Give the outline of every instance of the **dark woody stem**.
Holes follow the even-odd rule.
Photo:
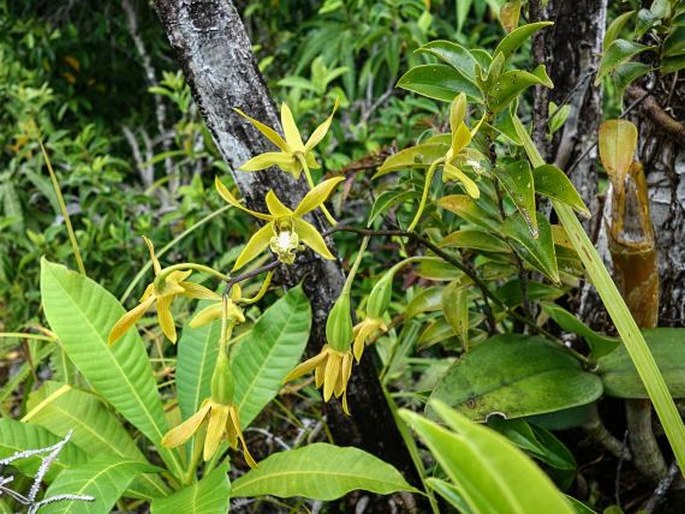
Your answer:
[[[553,341],[558,340],[555,336],[538,325],[532,320],[512,310],[488,288],[486,284],[466,265],[424,237],[414,232],[399,230],[375,230],[339,225],[330,229],[323,234],[324,237],[337,232],[350,232],[365,236],[394,236],[407,238],[429,249],[438,256],[467,275],[481,291],[484,299],[484,309],[488,319],[495,320],[488,301],[495,304],[513,318],[529,326],[535,331]],[[572,350],[568,349],[577,359],[587,365],[591,364],[589,359],[583,355]]]
[[[276,259],[263,266],[258,267],[254,269],[226,280],[226,286],[223,294],[228,295],[232,286],[261,274],[262,273],[272,271],[282,263]]]

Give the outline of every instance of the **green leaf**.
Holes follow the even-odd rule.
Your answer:
[[[679,55],[681,56],[667,57],[662,59],[660,69],[662,75],[665,75],[679,71],[685,68],[685,55]]]
[[[186,322],[178,343],[176,372],[175,379],[178,401],[183,419],[187,419],[198,410],[203,400],[210,395],[210,383],[218,353],[218,343],[221,332],[221,322],[213,322],[196,328],[190,328]],[[210,302],[199,302],[196,312],[206,307]]]
[[[517,50],[537,31],[545,27],[553,25],[553,22],[545,21],[542,22],[530,23],[517,28],[504,37],[497,46],[494,52],[495,57],[500,51],[503,55],[505,60],[511,56]]]
[[[544,214],[537,217],[538,223],[538,238],[531,237],[528,224],[520,213],[516,212],[505,220],[502,226],[502,233],[509,238],[514,249],[525,262],[537,269],[553,281],[559,284],[559,276],[551,228]]]
[[[595,81],[595,87],[600,84],[604,77],[613,71],[620,65],[628,61],[642,52],[653,49],[654,47],[641,44],[623,39],[617,39],[605,48],[602,58],[600,62],[599,69]]]
[[[95,501],[62,501],[49,504],[40,509],[41,514],[67,514],[71,513],[84,514],[107,514],[135,477],[142,472],[155,471],[155,467],[137,460],[127,460],[111,456],[100,456],[89,460],[86,464],[63,471],[48,488],[44,498],[64,494],[88,495],[94,497]]]
[[[589,403],[597,399],[602,394],[602,384],[598,377],[583,370],[581,364],[567,350],[539,337],[509,334],[495,336],[478,345],[452,365],[430,397],[443,401],[471,419],[480,421],[495,413],[508,419],[556,411]]]
[[[464,47],[454,42],[443,40],[436,40],[428,43],[419,48],[416,52],[424,52],[435,56],[458,71],[471,81],[475,81],[475,69],[476,61],[469,51]]]
[[[631,62],[633,61],[621,64],[615,69],[613,79],[619,96],[623,97],[623,91],[632,83],[639,78],[654,70],[651,66],[640,62]],[[663,69],[663,59],[662,61],[662,71]]]
[[[562,105],[561,107],[558,106],[551,100],[548,107],[548,126],[550,135],[555,134],[564,124],[568,118],[571,112],[571,105],[569,104]]]
[[[594,331],[571,313],[554,303],[542,302],[541,306],[546,314],[548,315],[565,331],[577,334],[584,338],[590,347],[592,356],[596,359],[613,351],[620,343],[619,339],[602,335]]]
[[[161,438],[168,428],[152,371],[142,340],[135,330],[130,330],[111,348],[107,342],[109,331],[125,311],[111,294],[92,280],[57,264],[52,263],[43,258],[41,262],[41,294],[46,317],[52,329],[59,338],[69,357],[98,393],[110,403],[157,447],[162,458],[177,472],[181,470],[176,455],[161,446]]]
[[[499,112],[505,108],[524,91],[531,86],[540,84],[553,89],[553,84],[547,73],[544,65],[539,65],[533,72],[529,72],[522,70],[511,70],[503,73],[497,79],[489,88],[487,92],[487,100],[489,109],[495,113]]]
[[[449,247],[470,249],[496,253],[511,253],[511,249],[505,241],[492,233],[477,229],[464,228],[451,233],[446,236],[440,241],[439,246],[445,248]]]
[[[656,328],[643,330],[643,334],[653,356],[667,384],[669,391],[674,398],[685,398],[685,329],[679,328]],[[649,397],[625,347],[621,344],[612,352],[598,359],[598,367],[597,371],[603,382],[606,394],[622,398],[645,398]]]
[[[632,10],[622,14],[615,19],[611,23],[607,28],[603,41],[603,48],[607,49],[606,48],[617,39],[627,22],[628,22],[635,12],[636,11]]]
[[[116,418],[95,396],[67,385],[54,382],[46,382],[40,389],[32,393],[27,406],[29,411],[22,421],[43,426],[59,437],[64,437],[69,431],[73,430],[71,442],[91,456],[104,455],[115,456],[121,459],[149,463],[134,441]],[[131,494],[138,497],[149,498],[166,494],[169,490],[158,477],[143,475],[135,480],[130,487]]]
[[[368,227],[372,226],[373,222],[382,214],[387,210],[398,204],[406,201],[416,195],[416,191],[399,190],[401,191],[394,190],[392,191],[385,191],[379,195],[374,202],[367,224]]]
[[[537,238],[538,234],[538,227],[535,206],[535,192],[533,176],[531,170],[530,165],[527,160],[521,160],[508,164],[503,167],[497,167],[493,169],[494,174],[497,179],[502,185],[528,225],[530,234],[533,238]]]
[[[676,26],[664,40],[662,53],[663,57],[671,57],[681,55],[685,52],[685,26]]]
[[[533,175],[535,186],[535,192],[546,197],[557,200],[568,205],[578,212],[587,217],[591,216],[590,210],[586,207],[575,187],[566,174],[560,169],[553,165],[546,164],[536,167],[533,171]]]
[[[538,281],[528,280],[526,284],[527,297],[529,301],[552,300],[556,299],[567,293],[564,290]],[[513,308],[523,304],[522,284],[519,278],[514,278],[497,288],[495,294],[508,306]]]
[[[428,447],[455,487],[454,493],[463,499],[474,512],[489,513],[526,514],[536,512],[548,512],[572,514],[573,510],[551,481],[533,461],[501,435],[485,427],[474,423],[437,400],[430,405],[447,424],[449,429],[416,414],[405,410],[400,411],[400,415],[418,434]]]
[[[290,289],[287,294],[269,307],[257,321],[251,331],[241,338],[232,352],[232,369],[235,381],[235,401],[238,405],[241,427],[246,428],[265,406],[275,397],[282,386],[284,377],[298,364],[306,345],[311,325],[311,311],[308,300],[300,286]]]
[[[60,442],[62,438],[54,434],[43,427],[17,421],[10,418],[1,418],[0,423],[0,458],[5,458],[24,450],[47,448]],[[57,458],[50,467],[45,477],[45,481],[49,483],[64,469],[81,465],[87,461],[88,456],[70,441],[62,449]],[[34,476],[40,466],[41,460],[39,455],[30,458],[13,461],[12,465],[28,476]]]
[[[458,94],[463,92],[474,101],[482,102],[482,95],[477,85],[450,66],[442,64],[427,64],[413,67],[399,79],[397,86],[402,88],[436,100],[451,102]]]
[[[421,290],[414,296],[405,309],[405,318],[409,319],[421,313],[426,312],[436,311],[441,309],[442,295],[443,287],[430,287]]]
[[[151,514],[164,514],[176,512],[186,514],[226,514],[229,510],[229,503],[231,492],[231,485],[227,475],[229,464],[223,463],[199,481],[178,491],[174,494],[166,497],[153,500],[151,504]]]
[[[449,148],[449,144],[425,143],[404,149],[387,158],[371,179],[375,179],[389,173],[401,170],[420,167],[428,167],[432,163],[440,158],[444,158]]]
[[[356,448],[345,448],[323,443],[315,443],[303,448],[277,453],[260,462],[259,466],[236,480],[233,485],[233,497],[250,497],[266,495],[281,497],[301,496],[313,499],[327,501],[336,499],[351,491],[360,489],[380,494],[388,494],[398,491],[414,491],[396,469],[376,457]]]
[[[445,261],[438,257],[422,257],[415,260],[420,263],[417,272],[420,277],[430,280],[439,281],[459,279],[464,276],[464,273]]]
[[[482,207],[481,202],[477,202],[468,195],[457,194],[455,195],[448,195],[439,199],[437,203],[439,207],[454,213],[461,218],[469,222],[488,230],[500,231],[501,221],[497,219],[496,215],[491,214]]]
[[[457,487],[443,480],[432,477],[428,477],[425,481],[428,486],[439,494],[451,505],[456,508],[459,513],[466,514],[475,514],[461,496]]]
[[[472,4],[473,4],[473,0],[462,0],[457,2],[456,3],[457,31],[459,33],[460,33],[466,20]]]
[[[441,305],[444,316],[459,338],[464,348],[468,350],[469,344],[469,339],[468,335],[470,326],[469,311],[469,300],[468,287],[464,284],[456,281],[447,285],[442,292]]]

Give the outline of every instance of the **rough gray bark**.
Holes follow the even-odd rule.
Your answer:
[[[182,70],[222,156],[231,168],[234,180],[250,208],[264,211],[264,197],[271,188],[286,205],[295,206],[309,189],[304,178],[297,182],[289,175],[274,169],[255,173],[235,172],[237,167],[253,156],[273,149],[260,133],[232,110],[237,107],[269,126],[280,127],[279,119],[252,54],[249,40],[239,15],[232,3],[226,0],[155,0],[155,7]],[[336,443],[358,446],[397,466],[411,482],[418,483],[416,472],[394,422],[371,360],[366,357],[360,366],[355,366],[347,394],[353,418],[346,417],[337,403],[326,407]],[[340,292],[344,278],[339,262],[324,260],[308,251],[289,269],[288,276],[281,277],[290,287],[302,281],[313,310],[313,327],[309,342],[309,352],[317,353],[325,342],[325,323],[329,310]],[[318,211],[311,220],[320,231],[324,230],[325,220]]]

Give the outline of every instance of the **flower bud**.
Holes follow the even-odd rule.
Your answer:
[[[393,270],[390,270],[375,284],[368,298],[366,310],[367,316],[373,318],[381,318],[387,310],[390,304],[394,274]]]
[[[329,345],[335,350],[342,352],[347,351],[350,347],[353,336],[353,325],[351,316],[350,293],[344,291],[336,301],[329,314],[326,326],[326,337]]]
[[[234,382],[229,359],[224,348],[220,348],[219,354],[211,380],[211,394],[213,400],[223,405],[230,405],[233,403],[234,391]]]

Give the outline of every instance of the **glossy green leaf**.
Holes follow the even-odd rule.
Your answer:
[[[662,75],[673,73],[685,69],[685,55],[679,55],[681,56],[667,57],[662,59],[660,69]]]
[[[425,482],[428,486],[439,494],[451,505],[456,508],[459,513],[466,514],[474,514],[474,511],[465,502],[461,496],[457,487],[444,480],[432,477],[428,477]]]
[[[551,135],[555,134],[564,124],[568,118],[571,112],[571,104],[566,104],[558,107],[552,100],[549,104],[548,123],[548,128]]]
[[[356,448],[348,447],[339,447],[325,443],[314,443],[303,448],[277,453],[260,462],[258,466],[236,480],[233,485],[233,497],[250,497],[266,495],[281,497],[301,496],[313,499],[326,501],[336,499],[351,491],[360,489],[380,494],[388,494],[399,491],[409,491],[413,490],[396,469],[374,456]]]
[[[500,51],[506,60],[508,58],[517,50],[537,31],[548,26],[554,25],[553,23],[548,21],[544,21],[542,22],[530,23],[517,28],[504,37],[497,46],[493,55],[497,55]]]
[[[460,248],[478,250],[486,252],[503,253],[511,253],[511,249],[505,241],[489,232],[478,229],[463,228],[451,233],[446,236],[440,241],[439,246],[445,248]]]
[[[203,400],[209,396],[211,379],[218,354],[218,343],[221,331],[221,325],[220,320],[191,329],[186,322],[178,343],[175,379],[178,401],[183,420],[187,419],[198,410]],[[198,312],[207,306],[210,302],[200,302],[196,310]]]
[[[643,330],[643,334],[657,365],[665,380],[671,395],[675,398],[685,398],[685,329],[679,328],[656,328]],[[648,398],[647,393],[639,376],[624,346],[620,345],[612,352],[598,359],[598,368],[597,372],[603,381],[606,395],[624,398]]]
[[[416,66],[403,75],[398,82],[397,86],[433,99],[450,102],[460,93],[464,93],[471,99],[478,102],[482,102],[482,96],[477,86],[462,74],[450,66],[442,64],[428,64]]]
[[[535,192],[568,205],[578,212],[587,217],[591,215],[590,211],[585,205],[575,187],[566,174],[560,169],[553,165],[546,164],[536,167],[533,171],[533,175],[535,186]]]
[[[637,55],[647,50],[653,49],[653,47],[622,39],[617,39],[605,48],[602,58],[600,62],[599,69],[595,81],[595,86],[598,86],[605,77],[620,65],[628,61]]]
[[[24,450],[48,448],[60,442],[63,439],[41,426],[20,422],[10,418],[1,418],[0,423],[0,458],[5,458]],[[57,458],[50,467],[45,477],[47,483],[52,482],[58,474],[66,468],[74,467],[84,464],[88,459],[88,455],[70,441],[62,449]],[[13,461],[12,465],[28,476],[34,476],[40,466],[41,460],[40,456],[34,456],[29,458]]]
[[[635,10],[631,10],[618,16],[617,18],[613,20],[609,26],[607,27],[603,41],[603,48],[605,49],[618,38],[623,29],[635,12]]]
[[[615,70],[613,76],[614,83],[620,96],[622,96],[625,89],[635,81],[653,70],[651,66],[643,63],[630,61],[619,65]]]
[[[130,330],[111,348],[107,341],[109,332],[114,324],[124,313],[124,309],[110,293],[90,279],[44,259],[41,262],[41,294],[46,317],[52,330],[56,333],[69,357],[99,394],[110,403],[157,447],[163,459],[176,471],[181,470],[176,454],[160,446],[161,438],[168,428],[152,371],[142,340],[135,330]]]
[[[438,281],[453,280],[463,277],[464,273],[450,264],[438,257],[425,257],[418,259],[419,267],[417,271],[420,277],[430,280]]]
[[[572,514],[573,510],[563,496],[539,467],[527,456],[501,435],[483,426],[477,424],[449,408],[438,400],[430,405],[446,424],[447,428],[409,411],[403,410],[399,414],[418,434],[428,447],[455,487],[456,492],[474,512],[488,513],[526,514],[536,512],[552,512],[562,514]]]
[[[405,309],[405,318],[409,319],[421,313],[436,311],[441,309],[442,295],[443,287],[431,287],[421,290],[414,296]]]
[[[45,382],[41,388],[31,394],[27,407],[28,412],[22,421],[43,426],[58,436],[63,438],[70,430],[74,431],[70,442],[92,456],[113,456],[124,460],[148,463],[145,457],[131,437],[111,411],[106,408],[96,396],[57,382]],[[129,493],[135,497],[150,498],[167,494],[168,489],[160,479],[151,475],[140,475],[130,486]]]
[[[605,336],[594,331],[575,316],[563,308],[553,303],[542,302],[541,306],[546,314],[550,316],[563,330],[580,335],[590,346],[593,358],[598,358],[611,352],[620,344],[620,340],[616,338]]]
[[[425,349],[436,344],[441,343],[455,337],[455,331],[451,324],[443,317],[438,317],[429,322],[419,336],[417,344],[420,349]]]
[[[529,301],[552,300],[556,299],[567,293],[564,290],[547,284],[532,280],[528,280],[526,283],[527,296]],[[519,278],[515,278],[510,280],[498,288],[495,293],[506,305],[513,308],[523,304],[523,298],[521,282]]]
[[[181,513],[186,514],[226,514],[229,510],[229,503],[231,492],[231,486],[228,476],[228,463],[223,463],[199,481],[178,491],[174,494],[166,497],[153,500],[151,504],[151,514]]]
[[[387,158],[377,171],[372,178],[374,179],[392,172],[418,167],[422,168],[427,167],[433,162],[444,157],[449,148],[449,144],[424,143],[404,149]]]
[[[503,187],[525,220],[529,227],[530,236],[534,238],[538,237],[538,227],[535,206],[535,190],[533,177],[530,166],[527,160],[521,160],[508,164],[503,167],[496,167],[493,171],[494,175]]]
[[[475,69],[476,61],[469,51],[464,47],[454,42],[443,40],[436,40],[428,43],[419,48],[416,52],[424,52],[435,56],[461,73],[472,82],[475,76]]]
[[[513,122],[512,115],[512,111],[518,102],[512,102],[509,109],[504,109],[496,113],[494,121],[492,125],[485,125],[496,131],[506,143],[518,146],[522,146],[522,142],[516,131]]]
[[[155,471],[155,467],[137,460],[128,460],[113,456],[99,456],[89,460],[86,464],[63,471],[48,488],[45,493],[45,497],[67,494],[85,495],[94,497],[95,501],[62,501],[48,504],[40,509],[41,514],[108,514],[114,505],[137,475],[144,472]]]
[[[442,291],[441,306],[445,318],[459,338],[464,348],[468,350],[469,344],[469,337],[468,337],[470,325],[469,321],[469,293],[467,285],[458,280],[447,285]]]
[[[437,203],[439,207],[454,213],[458,216],[469,222],[486,229],[499,231],[501,223],[497,216],[488,212],[481,206],[482,202],[478,202],[467,195],[459,194],[445,196],[439,199]]]
[[[466,20],[471,7],[473,3],[473,0],[462,0],[456,3],[457,30],[460,33]]]
[[[553,88],[553,84],[547,73],[544,65],[539,65],[533,72],[529,72],[522,70],[512,70],[502,73],[496,81],[489,88],[487,94],[487,101],[489,109],[493,112],[496,113],[504,109],[525,90],[534,85],[543,85],[549,88]]]
[[[367,226],[371,226],[376,219],[382,214],[396,205],[404,202],[417,195],[416,191],[399,190],[401,191],[394,190],[392,191],[385,191],[379,195],[374,202],[367,224]]]
[[[450,368],[430,397],[443,401],[471,419],[481,421],[496,413],[508,419],[556,411],[589,403],[597,399],[602,394],[602,383],[598,377],[582,369],[580,362],[564,349],[538,337],[509,334],[495,336],[476,346]]]
[[[544,274],[556,283],[560,282],[551,228],[544,214],[538,215],[538,236],[535,240],[530,233],[528,224],[520,213],[516,212],[512,216],[508,217],[502,225],[502,233],[508,237],[514,249],[524,261]]]
[[[308,341],[311,324],[311,311],[308,300],[300,286],[290,289],[287,294],[270,306],[257,321],[249,333],[242,337],[232,352],[232,369],[235,381],[235,396],[242,428],[247,427],[268,403],[275,397],[282,387],[283,380],[299,361]]]
[[[676,26],[663,41],[663,49],[662,53],[663,57],[674,57],[685,53],[685,26]]]

